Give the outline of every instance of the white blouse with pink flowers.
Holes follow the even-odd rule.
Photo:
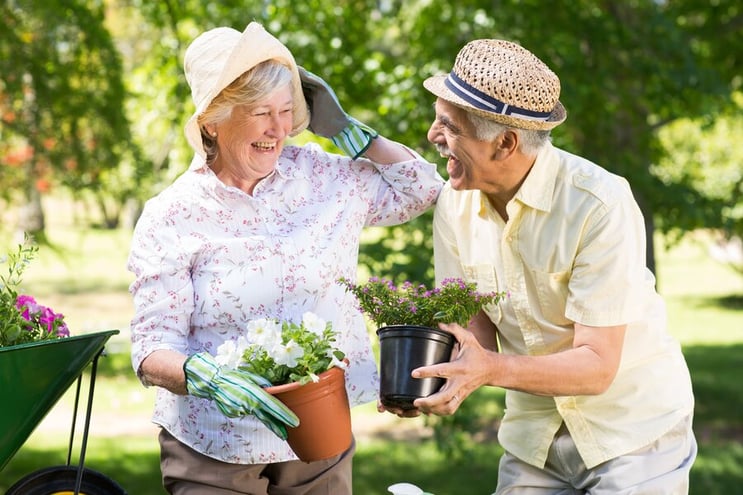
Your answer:
[[[378,376],[366,325],[354,299],[337,281],[341,277],[355,280],[360,236],[364,226],[401,224],[421,214],[434,204],[443,183],[434,166],[421,158],[390,165],[381,165],[327,153],[315,144],[285,147],[274,172],[257,184],[252,196],[222,183],[198,156],[187,171],[157,196],[148,201],[134,232],[128,267],[136,277],[130,288],[136,311],[131,323],[132,363],[135,371],[151,352],[165,348],[189,355],[205,351],[214,354],[220,344],[243,334],[248,321],[261,318],[299,321],[304,311],[313,311],[340,332],[338,343],[351,362],[347,372],[347,388],[352,406],[377,399]],[[177,395],[161,388],[157,390],[153,421],[198,452],[223,461],[235,463],[269,463],[297,459],[289,447],[252,416],[236,419],[225,417],[209,400]]]

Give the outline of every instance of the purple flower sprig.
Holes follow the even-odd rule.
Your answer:
[[[461,279],[452,278],[443,280],[439,287],[431,289],[422,284],[417,284],[407,281],[397,286],[390,280],[372,276],[365,284],[356,284],[344,278],[338,281],[354,294],[362,312],[366,314],[373,323],[380,327],[387,325],[401,324],[437,327],[439,323],[457,323],[465,327],[474,315],[484,306],[497,303],[503,297],[503,293],[479,293],[474,283],[468,283]]]

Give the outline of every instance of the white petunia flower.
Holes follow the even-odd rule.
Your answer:
[[[256,344],[268,349],[281,342],[281,324],[275,320],[263,319],[249,321],[246,327],[247,332],[246,336],[249,342]]]
[[[345,361],[339,360],[334,356],[336,355],[331,355],[331,363],[330,363],[328,368],[337,367],[341,369],[345,369],[347,368],[347,364]]]
[[[315,314],[311,312],[304,312],[302,319],[302,324],[306,330],[311,332],[316,335],[322,335],[326,328],[327,322],[319,317]]]
[[[278,344],[273,347],[271,351],[272,356],[278,365],[285,365],[291,368],[297,366],[299,359],[304,356],[304,350],[293,339],[288,341],[285,345]]]
[[[241,361],[244,353],[249,344],[245,338],[241,336],[236,340],[230,340],[226,341],[219,346],[214,360],[221,366],[228,367],[232,369],[236,369]]]

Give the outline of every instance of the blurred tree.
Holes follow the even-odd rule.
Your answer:
[[[65,143],[49,167],[67,163],[73,172],[65,182],[79,190],[91,186],[106,191],[116,204],[135,197],[140,203],[186,168],[191,156],[181,129],[193,108],[181,69],[184,49],[201,31],[224,24],[242,30],[252,19],[261,22],[293,51],[299,63],[326,79],[335,89],[347,112],[436,161],[436,155],[424,136],[433,117],[433,97],[421,87],[425,77],[449,70],[459,49],[471,39],[501,37],[521,43],[546,61],[560,75],[569,119],[553,133],[555,143],[628,178],[648,221],[648,239],[652,239],[656,218],[663,232],[682,231],[701,226],[728,227],[720,212],[736,208],[740,197],[709,196],[687,180],[669,180],[654,173],[666,154],[658,130],[681,117],[711,120],[732,107],[730,94],[741,86],[739,42],[743,18],[739,2],[720,0],[711,3],[700,0],[607,2],[598,0],[555,1],[548,5],[538,0],[464,0],[455,4],[444,0],[307,0],[303,2],[276,0],[205,2],[194,0],[108,0],[106,20],[124,60],[126,88],[131,92],[126,107],[136,145],[123,150],[120,144],[129,140],[121,110],[120,64],[102,23],[103,2],[47,2],[42,6],[18,0],[3,7],[8,30],[3,30],[3,73],[18,76],[2,79],[3,146],[7,147],[5,177],[26,181],[22,166],[41,167],[52,153],[42,143]],[[430,214],[406,226],[374,231],[361,252],[361,261],[370,271],[423,282],[430,282]],[[34,126],[73,121],[56,132],[41,133],[52,141],[35,140]],[[82,147],[86,140],[80,128],[97,130],[96,143],[107,142],[109,146]],[[332,149],[327,140],[304,134],[297,141],[313,139]],[[81,56],[97,38],[95,56]],[[649,241],[649,263],[653,268],[653,244]],[[76,84],[56,82],[72,77]],[[61,50],[68,46],[80,46],[77,51]],[[70,71],[70,63],[86,69]],[[56,29],[38,29],[52,24]]]
[[[44,216],[40,196],[56,181],[75,191],[86,189],[96,190],[102,186],[101,177],[109,170],[116,169],[128,148],[129,127],[123,113],[124,91],[121,81],[121,66],[118,52],[103,24],[104,7],[102,2],[49,0],[45,2],[19,0],[4,2],[0,9],[4,25],[0,32],[0,150],[0,178],[5,186],[2,195],[22,202],[18,229],[33,235],[40,241],[44,241]],[[17,192],[21,192],[21,198],[10,197]]]
[[[329,81],[349,113],[436,160],[425,134],[432,119],[433,97],[422,89],[422,81],[430,75],[449,71],[460,48],[471,39],[500,37],[519,42],[537,54],[557,72],[563,83],[562,99],[569,111],[569,120],[554,132],[555,143],[586,157],[629,180],[647,220],[649,266],[654,269],[653,235],[657,218],[663,232],[681,231],[704,226],[724,224],[719,213],[740,197],[710,197],[687,182],[663,182],[650,171],[666,154],[657,131],[680,117],[712,118],[733,107],[730,95],[743,84],[739,71],[743,52],[737,42],[743,30],[743,7],[737,2],[722,0],[711,3],[699,0],[608,2],[594,0],[560,1],[547,5],[539,0],[464,0],[455,4],[444,0],[408,1],[393,0],[332,2],[275,0],[261,2],[261,21],[291,48],[299,62]],[[397,278],[430,277],[429,256],[419,256],[430,248],[430,222],[427,216],[405,227],[389,229],[378,241],[364,246],[360,259],[375,271],[392,272]],[[415,253],[407,259],[400,245]]]
[[[710,253],[714,259],[726,264],[743,275],[743,143],[740,139],[743,134],[743,94],[737,93],[734,98],[738,105],[738,112],[732,115],[723,114],[713,120],[684,118],[679,119],[660,131],[659,136],[662,147],[669,151],[650,171],[665,184],[685,184],[706,200],[701,204],[718,208],[712,216],[701,207],[679,216],[676,223],[680,233],[703,227],[712,233],[712,243],[709,247]]]
[[[452,6],[440,1],[404,3],[410,11],[400,18],[407,20],[399,29],[410,38],[406,55],[411,60],[437,61],[448,70],[458,50],[469,40],[484,37],[502,37],[522,44],[541,58],[560,76],[562,83],[561,99],[568,109],[568,121],[552,133],[556,144],[583,156],[628,179],[645,214],[648,233],[648,263],[654,269],[653,238],[655,219],[663,219],[659,225],[665,232],[693,227],[687,217],[695,217],[694,227],[720,224],[721,200],[705,196],[685,182],[664,183],[651,173],[651,166],[659,161],[665,154],[658,137],[658,130],[679,117],[713,117],[732,104],[731,93],[743,84],[739,69],[743,53],[739,41],[743,26],[743,8],[739,2],[723,0],[711,3],[697,0],[612,2],[591,0],[559,1],[546,4],[538,0],[465,1]]]

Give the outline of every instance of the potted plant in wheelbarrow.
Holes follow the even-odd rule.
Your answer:
[[[0,389],[3,394],[4,405],[0,410],[0,470],[2,470],[48,412],[91,361],[96,362],[107,340],[119,330],[112,330],[71,337],[63,315],[40,303],[32,296],[20,293],[23,273],[38,251],[38,247],[27,237],[17,249],[0,259]],[[83,445],[78,466],[67,465],[48,467],[29,474],[11,486],[5,495],[46,495],[50,493],[84,493],[88,495],[106,494],[114,495],[126,493],[119,485],[103,475],[84,467],[84,449],[90,418],[86,418]],[[92,400],[94,376],[91,372],[89,408]],[[76,414],[73,414],[73,433]]]
[[[445,381],[441,378],[414,379],[410,375],[415,368],[449,361],[454,344],[453,335],[438,328],[438,323],[456,323],[464,327],[484,306],[497,304],[503,295],[502,293],[479,293],[475,284],[452,278],[443,280],[438,287],[431,289],[424,285],[407,282],[397,285],[390,280],[371,276],[366,284],[355,284],[343,278],[339,281],[357,297],[360,308],[377,327],[377,332],[380,342],[380,399],[383,405],[405,410],[414,408],[413,401],[417,398],[426,397],[438,391]]]

